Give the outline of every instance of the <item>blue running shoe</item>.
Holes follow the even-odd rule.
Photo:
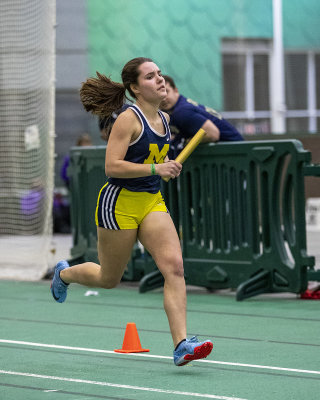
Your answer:
[[[55,268],[54,274],[51,285],[51,289],[52,295],[55,300],[60,303],[64,302],[67,296],[67,291],[69,284],[64,283],[60,277],[60,271],[64,269],[69,267],[69,265],[67,261],[62,261],[58,262]]]
[[[199,342],[196,336],[195,336],[190,339],[186,339],[185,341],[181,342],[177,349],[173,351],[174,362],[176,366],[183,366],[191,361],[200,359],[205,358],[211,353],[213,347],[213,343],[209,340],[203,341],[204,342]]]

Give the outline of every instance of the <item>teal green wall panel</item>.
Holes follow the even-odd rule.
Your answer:
[[[219,17],[223,15],[223,19],[221,19],[222,25],[218,32],[219,37],[246,38],[257,38],[270,39],[272,36],[272,0],[225,0],[223,1],[215,0],[210,4],[214,3],[214,11]]]
[[[292,50],[296,49],[299,50],[317,50],[320,52],[320,0],[283,0],[283,26],[284,48]]]
[[[173,76],[181,92],[199,102],[222,111],[221,42],[223,38],[255,38],[272,39],[273,34],[272,13],[272,0],[88,0],[89,50],[89,62],[91,76],[97,71],[110,75],[112,79],[119,81],[122,67],[130,59],[139,56],[151,57],[157,63],[164,73]],[[284,18],[284,45],[289,48],[306,47],[320,48],[320,32],[318,21],[320,4],[320,0],[283,0]]]

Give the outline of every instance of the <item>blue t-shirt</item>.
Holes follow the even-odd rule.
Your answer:
[[[211,120],[217,127],[220,131],[220,137],[219,141],[242,141],[243,138],[236,128],[233,126],[217,112],[211,108],[204,106],[184,97],[181,94],[176,104],[168,113],[170,116],[170,128],[173,134],[178,134],[187,139],[192,137],[203,125],[207,120]]]
[[[127,152],[123,160],[142,164],[163,163],[166,156],[169,150],[170,139],[171,135],[167,121],[161,110],[159,113],[165,128],[165,134],[163,135],[155,131],[150,125],[140,108],[136,104],[128,107],[134,111],[141,123],[142,127],[141,133],[137,139],[129,145]],[[142,192],[157,193],[160,189],[160,176],[156,175],[151,175],[151,176],[132,178],[109,178],[109,182],[115,185],[137,192]]]

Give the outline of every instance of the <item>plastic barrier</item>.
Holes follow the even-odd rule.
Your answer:
[[[304,150],[301,143],[295,140],[279,140],[237,143],[220,143],[216,145],[201,145],[184,166],[177,198],[173,201],[179,204],[186,282],[190,284],[207,287],[208,289],[237,288],[237,299],[241,300],[258,294],[270,292],[286,292],[301,293],[306,289],[308,281],[307,270],[314,267],[314,257],[307,257],[306,250],[305,209],[304,188],[304,168],[311,158],[310,152]],[[153,273],[150,286],[146,275],[139,290],[145,291],[155,287],[155,273]],[[167,185],[177,185],[175,180]]]
[[[302,293],[308,286],[307,270],[314,267],[314,257],[308,257],[306,253],[304,174],[311,157],[311,153],[305,150],[298,140],[277,140],[234,143],[220,143],[216,145],[200,145],[185,164],[180,178],[162,184],[163,193],[168,207],[182,240],[186,282],[211,289],[237,288],[237,299],[241,300],[261,293],[274,292],[285,292]],[[104,166],[105,146],[91,148],[74,148],[71,152],[71,175],[72,229],[74,244],[71,255],[76,259],[97,261],[96,240],[96,228],[94,224],[94,215],[98,191],[105,182]],[[141,277],[140,292],[150,290],[163,284],[163,279],[149,255],[135,248],[124,278],[135,280]]]

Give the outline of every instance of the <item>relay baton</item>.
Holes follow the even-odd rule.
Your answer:
[[[195,149],[200,143],[205,135],[205,132],[201,127],[198,131],[192,138],[177,157],[175,160],[176,161],[182,164],[183,164]],[[168,182],[170,178],[168,177],[161,178],[167,182]]]

